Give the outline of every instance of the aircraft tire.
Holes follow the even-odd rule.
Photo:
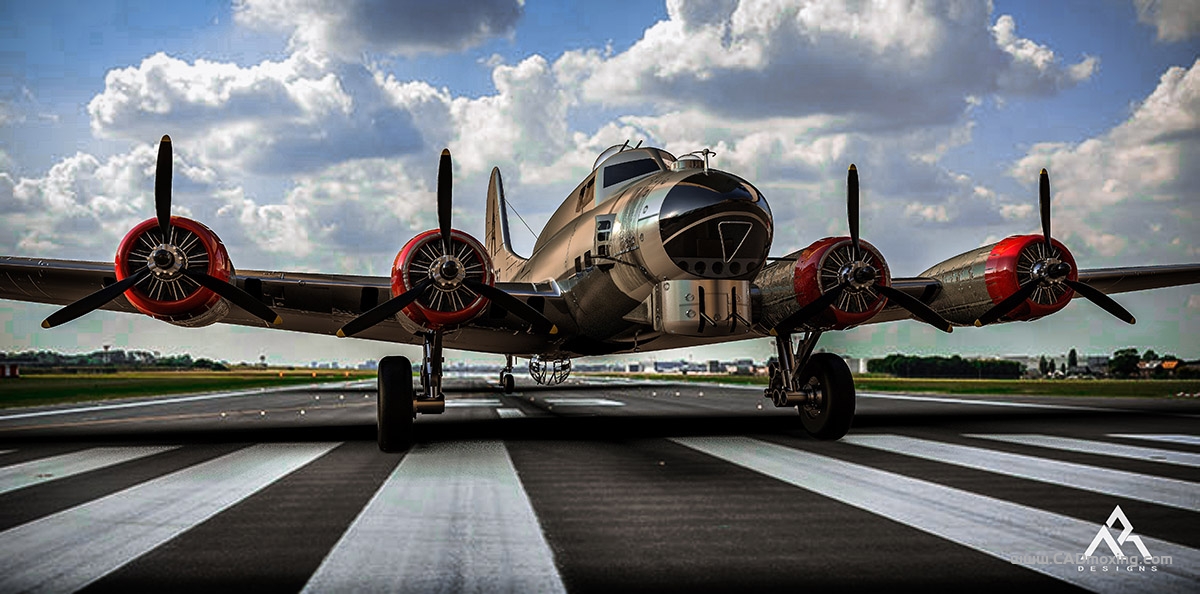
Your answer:
[[[504,373],[501,377],[501,384],[503,388],[503,392],[506,394],[513,394],[515,390],[515,379],[512,373]]]
[[[854,416],[856,399],[853,378],[847,365],[841,357],[832,353],[817,353],[812,355],[804,371],[805,376],[809,385],[819,389],[823,397],[818,406],[804,405],[798,406],[803,425],[806,431],[816,439],[825,440],[837,440],[844,436],[850,428]]]
[[[412,369],[410,360],[402,356],[389,356],[381,359],[378,370],[377,425],[377,438],[378,446],[381,451],[390,453],[406,451],[412,444],[413,438],[414,415]]]

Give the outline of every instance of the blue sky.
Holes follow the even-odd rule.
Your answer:
[[[1055,189],[1055,232],[1084,268],[1200,261],[1196,215],[1200,140],[1200,3],[1115,0],[986,3],[962,1],[867,2],[766,0],[636,1],[525,4],[514,0],[447,0],[436,13],[424,2],[249,0],[242,2],[157,3],[125,1],[4,3],[0,13],[0,253],[108,261],[123,233],[151,213],[153,142],[164,132],[176,138],[176,213],[193,215],[219,232],[239,268],[383,274],[403,241],[434,223],[430,200],[437,150],[448,145],[456,155],[456,225],[480,235],[486,171],[500,165],[515,207],[537,231],[606,145],[642,139],[680,153],[712,146],[717,166],[750,178],[769,198],[779,224],[773,255],[783,255],[823,236],[844,234],[843,175],[848,162],[858,162],[863,182],[863,234],[885,252],[895,275],[914,275],[948,256],[1036,227],[1036,170],[1049,167]],[[976,354],[1106,352],[1129,345],[1200,358],[1200,288],[1186,287],[1117,297],[1138,316],[1139,325],[1127,328],[1081,301],[1045,320],[940,336],[912,323],[879,325],[823,337],[822,346],[859,357],[898,351]],[[359,361],[393,352],[388,345],[221,327],[188,332],[136,316],[101,313],[46,333],[36,326],[50,308],[0,301],[0,347],[87,350],[108,344],[250,361],[265,353],[275,362],[306,362],[336,352],[342,361]],[[708,349],[703,357],[768,356],[769,343],[756,341]],[[534,239],[516,224],[518,252]]]

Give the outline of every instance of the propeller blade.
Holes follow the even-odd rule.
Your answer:
[[[170,225],[171,203],[172,169],[172,152],[171,139],[167,134],[161,138],[156,164],[155,181],[155,209],[163,242],[167,242],[171,239],[169,235]]]
[[[974,322],[975,327],[981,327],[985,325],[993,323],[1001,317],[1009,313],[1029,297],[1036,290],[1039,285],[1039,281],[1035,280],[1031,280],[1019,288],[1015,293],[994,306]]]
[[[951,333],[953,329],[952,325],[935,311],[919,300],[893,287],[881,284],[874,285],[883,295],[911,313],[919,319],[944,332]]]
[[[787,317],[773,329],[777,333],[784,331],[789,332],[805,323],[810,319],[820,313],[834,302],[848,286],[846,283],[841,283],[798,311]]]
[[[341,338],[352,336],[377,324],[394,315],[417,299],[433,282],[429,277],[418,283],[410,290],[383,303],[353,319],[337,331],[337,336]]]
[[[439,230],[443,242],[448,242],[450,237],[452,217],[452,180],[453,176],[451,155],[448,149],[444,149],[441,154],[439,163],[437,183],[437,201]]]
[[[1133,315],[1106,294],[1084,283],[1068,279],[1062,281],[1090,301],[1102,308],[1114,316],[1130,324],[1134,324],[1136,321]]]
[[[73,320],[103,306],[118,297],[150,274],[150,269],[145,267],[119,282],[112,284],[58,310],[46,318],[41,324],[43,328],[51,328]]]
[[[237,286],[204,273],[183,268],[179,271],[185,276],[195,281],[204,287],[214,292],[249,313],[271,324],[278,325],[282,323],[282,318],[274,311]]]
[[[1039,180],[1039,197],[1040,215],[1044,238],[1047,248],[1051,248],[1051,227],[1050,204],[1050,187],[1047,169],[1043,168],[1040,173]]]
[[[860,253],[859,246],[859,184],[857,170],[855,165],[851,164],[848,171],[847,186],[847,202],[849,229],[854,249],[855,257]]]
[[[533,331],[538,334],[557,334],[557,327],[542,314],[524,302],[502,290],[473,279],[464,279],[463,285],[480,294],[531,324]]]

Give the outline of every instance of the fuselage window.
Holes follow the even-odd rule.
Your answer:
[[[578,198],[576,212],[581,212],[588,209],[591,206],[594,199],[594,186],[595,178],[591,177],[584,186],[581,187]]]
[[[646,174],[655,172],[660,170],[657,164],[653,159],[643,159],[622,163],[614,164],[604,168],[604,179],[603,186],[606,188]]]

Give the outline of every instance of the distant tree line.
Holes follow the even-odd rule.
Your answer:
[[[882,359],[873,359],[868,361],[868,371],[874,373],[886,373],[897,377],[944,378],[1017,379],[1021,377],[1024,371],[1024,365],[1018,362],[1001,360],[964,359],[957,355],[949,357],[933,356],[922,357],[896,354],[892,354]]]
[[[11,353],[0,352],[0,363],[15,363],[27,368],[89,368],[97,370],[140,369],[197,369],[228,370],[229,366],[225,363],[203,358],[193,359],[189,354],[173,355],[160,355],[147,351],[125,351],[117,349],[111,349],[82,354],[67,354],[48,351],[30,351]]]

